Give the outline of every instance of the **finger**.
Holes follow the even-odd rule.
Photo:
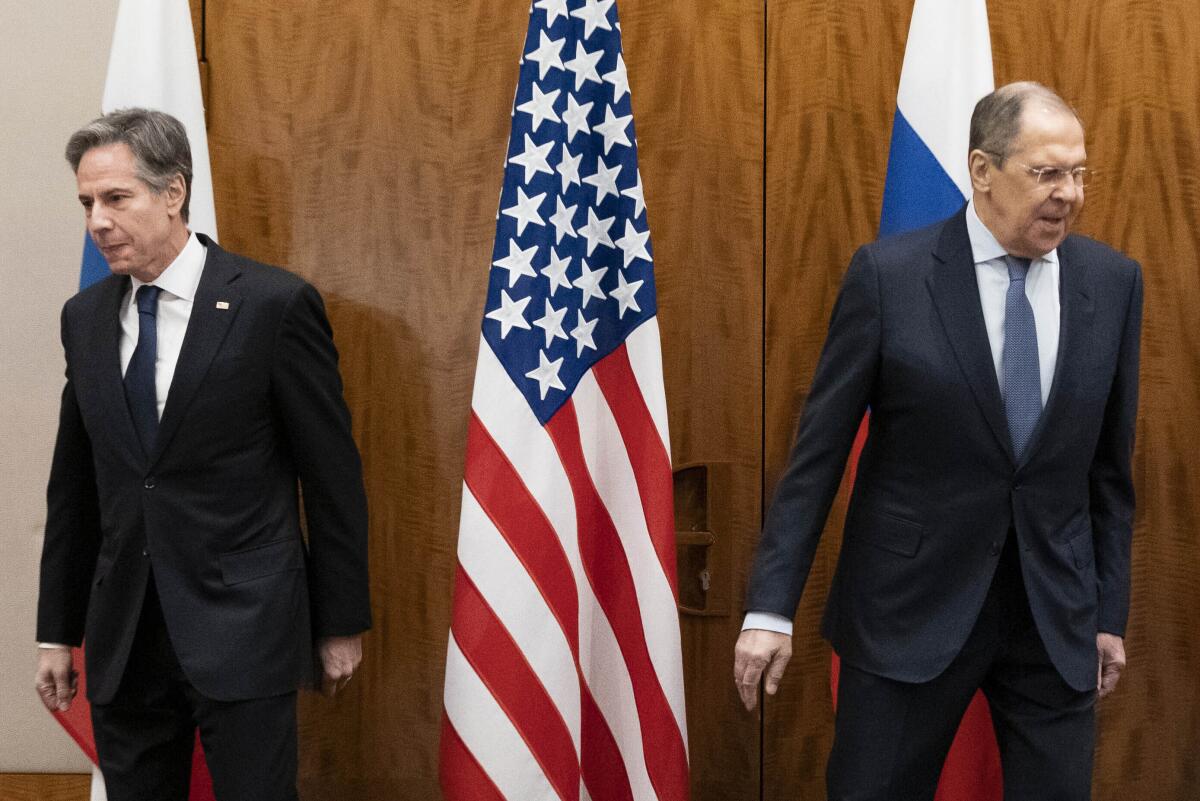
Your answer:
[[[739,683],[737,686],[739,696],[744,706],[747,711],[753,711],[757,704],[758,689],[757,684],[749,685]]]
[[[67,711],[74,696],[74,693],[68,681],[56,681],[54,693],[56,702],[56,708],[60,711]]]
[[[757,704],[759,683],[761,678],[763,665],[757,662],[751,662],[746,668],[737,684],[739,694],[743,703],[747,710],[753,710]]]
[[[1121,673],[1121,666],[1113,663],[1106,666],[1103,672],[1102,677],[1101,697],[1106,696],[1114,691],[1119,681]]]
[[[58,699],[55,685],[52,681],[40,680],[34,685],[40,699],[45,707],[50,711],[57,711],[58,707]]]
[[[772,661],[768,668],[766,675],[765,690],[768,695],[774,695],[777,691],[785,670],[790,658],[790,654],[779,653]]]

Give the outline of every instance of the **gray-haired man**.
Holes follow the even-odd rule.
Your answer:
[[[746,706],[753,707],[760,675],[774,694],[791,652],[790,624],[861,417],[870,405],[870,433],[860,461],[823,629],[842,659],[834,743],[827,774],[830,801],[933,801],[941,766],[960,719],[977,687],[989,698],[1003,766],[1005,798],[1014,801],[1082,801],[1090,796],[1095,696],[1112,691],[1123,666],[1134,499],[1130,467],[1137,402],[1142,285],[1139,265],[1098,242],[1068,233],[1083,205],[1087,173],[1083,126],[1069,106],[1043,85],[1022,82],[999,88],[975,106],[968,159],[974,197],[958,214],[925,229],[865,245],[850,262],[790,461],[766,521],[735,656],[735,679]]]
[[[65,709],[74,693],[70,646],[86,641],[88,691],[100,761],[111,801],[187,799],[192,743],[198,726],[218,801],[295,798],[296,763],[295,691],[312,677],[314,647],[329,691],[348,680],[361,659],[360,633],[370,626],[366,562],[366,510],[359,456],[351,434],[330,328],[317,290],[292,274],[230,254],[186,226],[192,166],[186,133],[180,122],[161,112],[132,109],[105,115],[73,134],[67,148],[90,235],[115,274],[68,300],[61,315],[67,378],[51,472],[38,613],[39,663],[35,685],[47,707]],[[308,541],[301,536],[298,486],[303,486]]]

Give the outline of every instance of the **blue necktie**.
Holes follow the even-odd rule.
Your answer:
[[[1002,366],[1004,404],[1014,454],[1018,460],[1022,457],[1042,411],[1041,382],[1036,326],[1032,308],[1025,291],[1030,260],[1009,255],[1006,259],[1010,281],[1006,296]]]
[[[124,377],[124,385],[127,402],[144,452],[148,455],[152,450],[159,423],[155,382],[157,347],[157,332],[156,319],[157,303],[161,288],[153,285],[143,285],[137,290],[136,301],[138,309],[139,331],[138,340]]]

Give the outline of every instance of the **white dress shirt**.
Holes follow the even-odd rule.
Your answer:
[[[204,266],[207,251],[193,232],[176,258],[152,283],[162,289],[157,306],[157,351],[155,377],[158,415],[161,419],[188,324],[196,292]],[[139,337],[139,325],[136,292],[145,282],[131,276],[131,288],[122,301],[120,316],[121,325],[120,354],[122,376],[127,369]]]
[[[978,216],[972,199],[966,209],[966,224],[975,264],[975,270],[981,306],[997,379],[1003,393],[1002,360],[1007,289],[1010,283],[1005,257],[1007,253]],[[1042,406],[1046,405],[1056,368],[1060,330],[1059,260],[1055,249],[1032,261],[1026,279],[1025,291],[1033,310],[1038,343]],[[775,613],[750,611],[745,617],[742,629],[760,629],[792,635],[793,621]]]
[[[192,232],[184,247],[170,265],[151,284],[161,287],[157,308],[157,347],[155,377],[158,415],[161,419],[185,334],[207,253],[206,248]],[[137,289],[146,283],[132,276],[130,291],[124,296],[120,309],[121,336],[120,341],[121,374],[126,372],[139,337],[139,324],[136,297]],[[68,646],[55,643],[39,643],[39,648],[63,648]]]

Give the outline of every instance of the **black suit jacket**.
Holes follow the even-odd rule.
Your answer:
[[[1130,466],[1136,414],[1142,293],[1140,268],[1134,261],[1091,239],[1070,235],[1059,248],[1061,329],[1056,372],[1046,406],[1023,459],[1014,458],[981,307],[963,210],[947,220],[919,231],[866,245],[856,253],[845,277],[790,460],[768,514],[749,590],[747,609],[793,616],[861,417],[870,408],[869,436],[860,460],[822,630],[845,661],[876,674],[908,682],[924,682],[938,676],[959,652],[980,612],[1010,526],[1015,531],[1030,607],[1049,655],[1066,681],[1080,691],[1096,685],[1096,631],[1123,635],[1129,604],[1130,547],[1134,501]]]
[[[42,561],[37,634],[40,641],[78,644],[85,639],[89,698],[99,704],[113,699],[126,664],[151,568],[171,639],[185,674],[199,693],[223,701],[283,694],[312,677],[314,636],[357,634],[370,626],[366,558],[366,509],[359,456],[351,432],[331,332],[318,291],[295,275],[230,254],[202,236],[208,252],[153,451],[143,452],[124,397],[119,354],[119,307],[130,280],[115,275],[79,293],[65,304],[61,323],[67,375],[48,490],[48,517]],[[300,531],[298,482],[302,487],[308,542]]]

